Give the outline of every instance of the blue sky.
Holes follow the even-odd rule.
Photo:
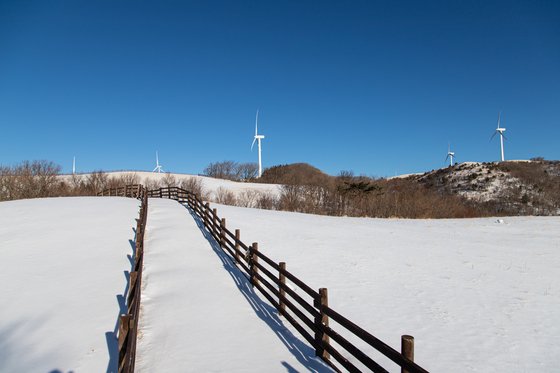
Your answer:
[[[449,141],[459,161],[491,161],[499,159],[499,141],[489,141],[500,110],[506,131],[506,159],[560,158],[560,1],[276,1],[0,1],[0,164],[11,165],[26,159],[48,159],[62,165],[68,173],[75,154],[78,171],[130,169],[152,170],[157,149],[166,172],[200,173],[208,163],[225,160],[257,161],[256,151],[250,152],[256,111],[259,107],[264,166],[305,161],[333,175],[344,169],[375,177],[425,171],[443,166]]]

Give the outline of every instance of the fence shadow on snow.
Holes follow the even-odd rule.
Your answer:
[[[192,211],[185,206],[195,221],[199,229],[216,255],[221,261],[224,268],[229,274],[239,290],[258,317],[269,326],[278,338],[300,363],[312,372],[331,372],[332,370],[325,365],[317,361],[315,357],[315,350],[310,347],[294,336],[292,332],[285,327],[279,317],[276,309],[265,302],[259,297],[252,286],[248,277],[243,274],[228,255],[227,256],[213,237],[205,228],[202,219]],[[280,363],[289,370],[297,371],[286,362],[284,361]]]
[[[138,228],[140,232],[136,241],[138,249],[134,259],[135,274],[128,299],[128,314],[122,317],[119,329],[119,371],[133,372],[135,358],[137,318],[140,300],[140,284],[143,255],[143,235],[147,213],[148,197],[173,199],[184,205],[189,211],[216,254],[258,316],[268,325],[300,361],[308,366],[313,352],[336,371],[359,372],[365,370],[376,372],[388,372],[387,368],[380,365],[372,356],[383,356],[401,368],[401,373],[428,373],[414,361],[414,338],[406,335],[401,337],[401,352],[397,351],[336,311],[329,307],[327,288],[321,288],[317,291],[286,269],[286,263],[274,261],[258,249],[258,242],[248,245],[240,240],[240,232],[237,228],[234,235],[226,226],[226,220],[218,216],[216,209],[211,209],[209,202],[203,202],[198,195],[177,187],[170,187],[147,191],[141,184],[102,191],[99,195],[132,197],[142,199],[142,205]],[[283,326],[280,316],[290,323],[312,347],[311,349],[300,341]],[[357,341],[372,352],[367,353],[350,341]],[[269,301],[270,306],[257,296],[255,288]],[[288,371],[295,370],[285,362],[281,362]],[[309,369],[322,369],[316,365]]]

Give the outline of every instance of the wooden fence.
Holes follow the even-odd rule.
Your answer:
[[[137,221],[135,246],[132,270],[129,276],[129,283],[127,297],[127,313],[119,316],[118,339],[118,349],[119,353],[118,368],[118,372],[129,373],[134,372],[136,352],[137,335],[141,296],[141,286],[144,246],[144,236],[147,219],[148,207],[148,195],[145,189],[142,185],[131,185],[121,188],[108,189],[97,194],[100,196],[119,196],[137,198],[141,200],[140,212]]]
[[[261,293],[296,330],[314,347],[316,354],[337,371],[344,369],[351,372],[358,372],[365,368],[375,372],[388,372],[381,365],[342,335],[360,339],[377,351],[401,367],[401,372],[428,372],[413,361],[414,351],[414,338],[406,335],[401,337],[401,352],[397,351],[331,308],[328,303],[328,293],[326,288],[314,289],[287,270],[286,263],[273,261],[260,250],[257,243],[245,244],[240,238],[240,231],[231,232],[226,226],[226,219],[219,217],[216,209],[212,209],[208,202],[204,203],[198,196],[186,190],[174,187],[146,191],[149,197],[174,199],[181,203],[186,203],[190,209],[199,216],[208,231],[248,278],[253,287],[257,288]],[[300,288],[304,294],[298,294],[292,287]],[[336,330],[334,324],[341,329]],[[293,285],[288,287],[288,281]],[[353,356],[352,362],[348,359]]]
[[[127,185],[122,187],[106,189],[102,191],[97,193],[97,196],[116,196],[136,198],[143,200],[142,197],[146,194],[146,190],[143,185],[139,184],[133,184],[131,185]]]

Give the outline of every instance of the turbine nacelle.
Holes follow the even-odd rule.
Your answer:
[[[501,112],[499,112],[497,127],[495,131],[492,135],[490,139],[491,140],[496,136],[494,135],[499,134],[500,138],[501,159],[501,161],[505,161],[504,150],[504,139],[507,139],[504,133],[507,129],[505,128],[500,127],[501,116]]]
[[[162,167],[159,163],[159,160],[158,153],[156,150],[156,166],[153,170],[152,172],[162,173],[161,172],[163,171]]]
[[[258,173],[258,177],[262,177],[262,170],[261,149],[261,140],[265,138],[265,136],[263,135],[259,135],[258,132],[258,119],[259,111],[258,109],[256,113],[255,128],[255,134],[251,147],[251,152],[253,148],[256,141],[257,143],[258,141],[258,152],[259,165],[258,163],[259,168]]]
[[[454,162],[453,159],[455,155],[455,152],[451,151],[450,148],[450,144],[448,144],[448,150],[447,155],[445,159],[447,161],[449,158],[450,162],[449,166],[452,167]]]

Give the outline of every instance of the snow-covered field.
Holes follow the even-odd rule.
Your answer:
[[[130,270],[131,264],[127,256],[133,252],[129,240],[134,240],[135,219],[138,215],[138,201],[124,198],[75,197],[10,201],[0,203],[0,372],[116,372],[118,352],[115,334],[119,313],[124,309],[124,294],[128,282],[124,272]]]
[[[328,287],[331,306],[398,350],[401,334],[412,334],[416,341],[415,360],[428,370],[436,372],[549,372],[558,371],[557,358],[560,354],[560,265],[560,217],[527,217],[505,218],[502,222],[495,218],[475,219],[413,220],[328,217],[226,206],[218,206],[218,214],[226,218],[230,229],[240,228],[244,242],[259,242],[259,249],[277,261],[286,261],[289,270],[315,288]]]
[[[217,205],[218,211],[231,229],[240,228],[244,243],[259,242],[259,249],[277,261],[287,261],[288,269],[314,288],[329,288],[329,305],[398,350],[401,334],[412,334],[416,340],[415,361],[432,372],[555,372],[560,351],[560,282],[560,217],[530,217],[451,220],[407,220],[328,217]],[[103,371],[114,363],[113,334],[127,281],[123,272],[130,269],[128,256],[139,203],[133,199],[92,197],[41,199],[0,203],[0,371]],[[143,285],[142,321],[138,367],[142,371],[214,371],[323,370],[295,332],[285,330],[271,308],[262,303],[201,233],[186,210],[172,201],[150,199]],[[214,325],[207,320],[220,316]],[[169,317],[171,310],[182,317]],[[189,297],[179,296],[185,290]]]
[[[208,240],[185,208],[174,201],[162,199],[150,199],[145,244],[142,302],[139,326],[136,369],[140,372],[270,372],[302,371],[330,372],[326,365],[314,356],[314,350],[302,342],[284,327],[274,308],[257,296],[248,281],[225,257],[213,240]]]

